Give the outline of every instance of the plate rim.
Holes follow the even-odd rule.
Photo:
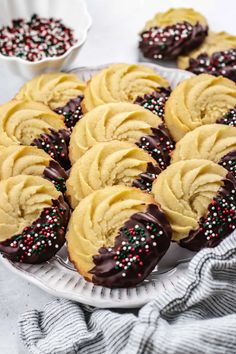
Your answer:
[[[195,74],[189,71],[182,69],[175,67],[177,68],[172,67],[168,67],[153,63],[149,62],[138,61],[136,62],[125,62],[125,64],[143,65],[146,66],[152,67],[158,69],[162,71],[163,70],[170,72],[176,72],[181,73],[185,75],[188,75],[189,77],[196,76]],[[70,73],[72,73],[76,71],[93,70],[101,70],[111,65],[116,64],[121,64],[124,62],[118,61],[113,61],[115,62],[111,62],[103,64],[87,66],[81,66],[72,68],[68,70],[65,70],[65,72]]]

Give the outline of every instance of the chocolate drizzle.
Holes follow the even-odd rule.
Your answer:
[[[50,161],[49,165],[45,168],[43,173],[43,177],[51,181],[55,186],[57,190],[63,193],[65,192],[66,188],[66,187],[65,183],[68,177],[68,176],[65,171],[59,164],[59,163],[54,160],[50,160]]]
[[[45,262],[55,255],[65,242],[65,235],[66,229],[69,219],[69,207],[61,195],[57,200],[52,200],[52,206],[44,209],[38,219],[33,222],[31,226],[26,227],[21,234],[15,235],[9,239],[0,243],[0,250],[6,257],[12,261],[35,264]]]
[[[199,228],[190,232],[188,236],[180,241],[180,245],[193,251],[197,251],[205,247],[215,247],[236,228],[236,181],[234,177],[229,173],[228,173],[224,180],[224,184],[223,185],[218,192],[216,196],[208,207],[208,211],[206,216],[201,218],[199,222]]]
[[[89,272],[93,274],[93,283],[111,288],[116,287],[132,287],[144,280],[157,264],[169,247],[171,238],[171,228],[169,223],[163,213],[157,205],[151,204],[148,207],[146,212],[141,212],[133,214],[125,223],[116,236],[114,246],[108,248],[103,247],[98,250],[99,254],[94,256],[93,259],[95,267]]]
[[[77,97],[68,101],[68,102],[65,106],[56,108],[55,111],[56,113],[64,116],[65,125],[71,130],[75,125],[81,118],[83,115],[81,104],[82,101],[84,97],[85,96],[81,95]]]
[[[67,171],[70,167],[70,162],[68,154],[69,154],[68,149],[70,134],[68,130],[62,129],[58,131],[51,129],[50,128],[50,132],[46,134],[46,133],[41,134],[38,138],[34,139],[31,145],[34,145],[41,149],[42,149],[46,152],[55,160]]]
[[[169,132],[166,127],[162,124],[156,128],[152,128],[153,135],[148,135],[140,138],[140,141],[136,143],[136,145],[145,150],[156,160],[159,165],[159,166],[163,171],[170,163],[170,155],[172,151],[173,151],[175,147],[175,143],[171,137]]]
[[[236,149],[231,151],[225,155],[220,159],[219,164],[223,166],[226,169],[236,178]]]
[[[140,35],[141,38],[139,43],[139,47],[144,56],[145,57],[153,59],[173,59],[182,54],[184,54],[194,49],[200,45],[204,40],[208,33],[208,27],[202,25],[198,23],[196,25],[192,25],[185,21],[185,22],[172,25],[164,27],[151,27],[150,29],[143,31]]]
[[[151,192],[152,186],[153,181],[156,179],[157,175],[161,173],[161,169],[156,165],[155,166],[151,163],[149,163],[148,162],[146,171],[140,174],[139,173],[139,178],[135,179],[132,184],[133,187],[139,188],[148,192]]]
[[[231,126],[236,127],[236,106],[234,107],[227,112],[226,113],[223,117],[218,119],[216,122],[216,123],[223,124]]]
[[[171,88],[160,87],[150,94],[145,94],[143,97],[139,96],[136,99],[134,103],[142,106],[158,116],[162,119],[164,118],[164,111],[165,105],[169,97],[171,92]]]
[[[215,52],[210,56],[206,53],[199,54],[197,58],[191,58],[189,62],[189,66],[187,69],[195,74],[199,74],[206,73],[216,76],[222,75],[236,82],[236,49],[230,49],[223,51]]]

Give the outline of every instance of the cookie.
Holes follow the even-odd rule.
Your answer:
[[[182,54],[187,53],[202,44],[208,33],[208,26],[206,18],[198,12],[190,8],[172,8],[162,14],[162,12],[158,13],[150,20],[146,24],[144,29],[140,34],[139,48],[144,56],[144,57],[156,60],[165,59],[173,59]]]
[[[188,70],[196,74],[207,73],[218,76],[221,75],[225,76],[232,80],[236,81],[235,67],[236,65],[235,57],[236,53],[236,36],[230,34],[225,32],[210,32],[209,34],[201,46],[184,56],[179,56],[177,63],[179,68]]]
[[[161,87],[169,87],[168,81],[155,72],[152,68],[138,64],[113,64],[102,70],[89,81],[84,93],[84,98],[82,105],[85,111],[89,111],[98,106],[106,103],[125,102],[133,103],[139,95],[142,97],[146,94],[149,94],[157,90]]]
[[[177,162],[181,160],[196,159],[207,159],[212,161],[221,165],[234,175],[236,179],[236,131],[234,127],[218,124],[210,124],[199,127],[192,131],[188,133],[180,140],[177,143],[174,151],[172,152],[171,163]]]
[[[236,227],[236,180],[225,168],[208,160],[193,159],[191,160],[180,161],[170,165],[166,170],[159,174],[153,184],[152,190],[156,202],[160,205],[172,227],[172,240],[176,241],[182,246],[194,251],[197,251],[204,247],[214,247],[224,238],[230,234]]]
[[[10,177],[21,175],[31,175],[43,177],[47,179],[53,183],[58,191],[65,192],[65,182],[68,176],[63,168],[54,160],[46,153],[42,150],[32,146],[26,146],[12,145],[8,147],[0,147],[0,181],[6,179]]]
[[[207,73],[215,76],[219,76],[221,75],[230,79],[236,83],[236,48],[227,50],[214,52],[211,56],[205,53],[201,54],[195,59],[190,59],[189,66],[186,70],[190,71],[197,75],[203,73]]]
[[[0,181],[0,252],[12,261],[27,263],[40,263],[48,260],[55,255],[65,242],[65,233],[69,217],[69,207],[65,202],[61,193],[56,190],[52,183],[38,176],[32,176],[23,175],[19,176],[10,177],[5,180]]]
[[[83,119],[78,122],[74,128],[71,136],[69,148],[69,154],[72,164],[76,162],[86,151],[97,143],[114,140],[128,141],[136,144],[141,148],[147,151],[158,163],[161,169],[166,168],[170,161],[170,153],[174,148],[174,143],[169,133],[162,123],[161,119],[147,110],[137,105],[123,102],[124,103],[112,103],[99,106],[91,111],[84,115]]]
[[[85,279],[99,285],[112,288],[115,287],[132,287],[144,280],[153,269],[165,253],[170,245],[171,229],[169,224],[163,213],[150,194],[142,192],[138,189],[124,186],[111,186],[94,192],[82,200],[78,205],[72,214],[66,236],[69,258],[76,268]]]
[[[48,73],[37,76],[25,83],[15,97],[20,100],[25,99],[44,103],[57,113],[64,115],[65,124],[68,128],[72,128],[82,116],[82,112],[81,103],[83,99],[83,94],[86,84],[77,77],[76,75],[62,72],[57,72],[55,73]]]
[[[188,132],[193,130],[202,125],[214,123],[216,122],[224,124],[233,124],[234,118],[224,121],[225,117],[229,114],[236,104],[236,86],[234,82],[226,78],[213,76],[206,74],[202,74],[190,78],[180,83],[172,92],[166,104],[164,120],[171,134],[175,141],[179,140]]]
[[[68,155],[69,132],[66,129],[63,117],[57,114],[44,104],[38,102],[22,100],[22,101],[13,100],[0,106],[0,146],[21,145],[34,145],[44,150],[54,159],[66,169],[68,169],[70,165]]]
[[[140,149],[137,145],[123,141],[115,141],[97,143],[92,147],[78,160],[74,163],[71,169],[69,178],[66,184],[68,198],[72,207],[75,208],[82,199],[94,191],[105,187],[119,184],[137,187],[143,190],[151,191],[152,182],[161,171],[156,162],[148,153]]]

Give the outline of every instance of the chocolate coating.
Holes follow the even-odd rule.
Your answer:
[[[198,251],[205,247],[215,247],[225,238],[236,228],[236,181],[234,177],[229,173],[228,173],[224,180],[224,184],[219,190],[216,196],[208,207],[208,211],[206,216],[201,218],[199,222],[199,228],[190,232],[188,236],[180,241],[181,246],[193,251]]]
[[[236,178],[236,149],[231,151],[225,155],[220,159],[219,164],[223,166],[226,169]]]
[[[223,51],[215,52],[210,56],[206,53],[202,53],[196,58],[191,58],[189,62],[189,66],[187,70],[192,72],[198,75],[198,74],[207,73],[215,76],[219,76],[221,75],[226,77],[236,82],[236,49],[231,49]]]
[[[65,183],[68,177],[68,176],[65,171],[59,164],[59,163],[54,160],[51,160],[48,166],[44,169],[43,176],[45,178],[52,182],[55,186],[57,190],[62,192],[63,193],[65,192],[66,188]]]
[[[134,103],[142,106],[158,116],[162,119],[164,118],[164,111],[165,105],[169,97],[171,92],[171,88],[160,87],[150,94],[145,94],[143,97],[139,96],[136,99]]]
[[[57,131],[50,129],[50,133],[46,134],[46,133],[40,135],[38,138],[34,139],[31,145],[34,145],[41,149],[45,151],[55,160],[66,170],[67,170],[71,167],[69,157],[69,153],[68,148],[70,136],[70,132],[64,129]]]
[[[138,175],[140,177],[133,181],[132,186],[148,192],[151,192],[152,186],[153,181],[156,179],[157,175],[161,173],[161,169],[156,165],[151,164],[153,163],[149,163],[148,162],[146,171]]]
[[[83,115],[82,106],[81,108],[81,103],[84,97],[85,96],[81,95],[77,97],[68,101],[68,102],[65,106],[56,108],[55,111],[56,113],[64,116],[65,125],[71,130],[75,125],[81,118]]]
[[[194,49],[200,45],[204,40],[208,33],[208,27],[202,25],[198,23],[196,25],[192,25],[186,21],[182,23],[177,23],[173,25],[164,28],[158,27],[152,27],[147,30],[142,32],[140,35],[141,38],[139,43],[139,47],[144,56],[151,59],[173,59],[182,54],[184,54]]]
[[[169,133],[168,129],[162,124],[156,128],[152,128],[153,135],[148,135],[140,138],[140,141],[136,143],[136,145],[145,150],[156,160],[160,168],[163,170],[170,164],[170,155],[173,150],[174,150],[175,146],[175,144]]]
[[[34,264],[45,262],[54,256],[65,243],[65,235],[66,229],[69,219],[70,210],[68,205],[61,195],[57,200],[52,200],[52,206],[44,209],[38,219],[33,222],[31,226],[26,227],[21,234],[15,235],[9,239],[0,243],[0,250],[6,257],[12,261]]]
[[[216,122],[216,123],[223,124],[231,126],[236,127],[236,106],[234,107],[227,112],[223,117],[218,119]]]
[[[95,267],[89,272],[93,274],[93,283],[111,288],[116,287],[132,287],[143,281],[154,268],[165,253],[169,247],[171,238],[171,228],[169,223],[163,213],[157,205],[151,204],[148,207],[146,212],[141,212],[133,214],[124,224],[120,229],[114,241],[114,246],[108,248],[103,247],[98,250],[99,254],[94,256],[93,259]]]

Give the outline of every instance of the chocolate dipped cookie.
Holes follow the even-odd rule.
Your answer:
[[[184,135],[202,125],[214,123],[218,123],[230,125],[236,125],[236,113],[235,109],[236,101],[236,84],[232,81],[221,76],[217,77],[206,74],[200,74],[202,75],[195,76],[183,81],[173,90],[166,104],[164,120],[171,134],[175,141],[179,141]]]
[[[155,91],[159,92],[160,87],[168,88],[169,84],[167,80],[158,74],[150,67],[139,64],[129,64],[121,63],[119,64],[113,64],[94,75],[88,83],[84,93],[84,99],[82,103],[83,108],[85,111],[89,111],[98,106],[106,103],[125,102],[134,103],[138,97],[143,97],[147,94],[151,94]]]
[[[136,145],[132,143],[124,141],[113,140],[108,142],[101,142],[96,144],[84,153],[85,154],[74,163],[71,168],[69,178],[66,184],[68,198],[73,209],[82,199],[94,191],[105,187],[120,184],[130,186],[134,186],[146,191],[151,192],[152,182],[161,171],[161,169],[155,160],[145,151],[141,149]]]
[[[177,162],[171,165],[157,177],[153,184],[152,190],[155,200],[161,207],[172,228],[172,240],[177,242],[182,246],[187,248],[193,251],[197,251],[205,247],[213,247],[220,243],[220,241],[229,235],[236,228],[236,181],[232,174],[228,172],[225,168],[208,160],[193,159]]]
[[[158,13],[150,20],[146,24],[144,29],[140,34],[139,48],[144,57],[155,60],[170,59],[174,59],[180,55],[188,52],[198,47],[205,39],[208,33],[208,25],[205,17],[198,12],[190,8],[172,8],[163,13]]]
[[[15,99],[23,100],[21,99],[41,102],[48,106],[57,113],[63,115],[66,127],[71,129],[82,116],[83,114],[81,105],[84,95],[83,95],[86,84],[82,81],[74,74],[62,72],[56,72],[54,73],[48,73],[37,76],[25,83],[17,94]]]
[[[97,143],[114,140],[126,141],[135,143],[141,148],[148,152],[158,164],[161,169],[165,169],[170,162],[170,153],[174,148],[174,143],[168,131],[163,124],[162,120],[154,114],[147,110],[137,105],[123,102],[124,103],[112,103],[99,106],[84,115],[83,119],[78,122],[74,128],[71,136],[69,148],[69,154],[72,164],[76,162],[86,151]]]
[[[10,177],[5,180],[0,181],[0,252],[12,261],[27,263],[40,263],[48,260],[55,255],[65,242],[65,235],[67,224],[69,220],[69,207],[64,200],[62,194],[56,189],[52,183],[41,177],[22,175],[18,176]]]
[[[177,162],[181,160],[198,159],[207,159],[220,164],[230,172],[231,172],[236,179],[236,130],[234,127],[218,124],[209,124],[197,128],[194,130],[186,134],[182,139],[177,142],[175,149],[172,153],[171,158],[171,163]]]
[[[218,76],[222,75],[236,82],[236,36],[230,34],[225,32],[210,32],[209,34],[201,46],[187,54],[179,57],[177,62],[179,67],[186,70],[193,72],[195,74],[207,73],[213,75]]]
[[[33,146],[13,145],[7,147],[0,147],[0,180],[4,180],[10,177],[22,175],[26,175],[39,176],[47,179],[52,182],[58,191],[65,192],[65,183],[68,177],[64,169],[44,151]]]
[[[21,145],[33,145],[42,149],[66,169],[68,169],[70,165],[68,154],[69,133],[65,125],[63,116],[55,113],[48,107],[42,103],[24,100],[13,100],[0,106],[0,146]]]
[[[150,194],[142,192],[138,189],[124,186],[111,186],[94,192],[82,200],[75,209],[70,220],[66,237],[69,257],[77,270],[87,280],[99,285],[112,288],[117,287],[132,287],[144,280],[154,268],[165,253],[170,245],[171,232],[171,227],[165,216]]]

